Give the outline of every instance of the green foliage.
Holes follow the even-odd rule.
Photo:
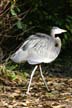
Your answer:
[[[7,72],[7,77],[11,80],[16,80],[17,76],[16,76],[15,72]]]
[[[63,44],[64,44],[72,42],[72,16],[68,15],[66,18],[66,22],[65,27],[67,29],[67,33],[64,35]],[[65,48],[65,45],[64,46]]]
[[[17,69],[18,68],[18,64],[7,63],[9,64],[6,66],[8,70],[11,70],[12,71]]]
[[[69,31],[72,35],[72,16],[67,16],[66,20],[67,24],[66,22],[67,26],[66,24],[67,31],[68,29]]]
[[[6,79],[6,85],[8,83],[9,84],[13,84],[11,82],[15,82],[20,83],[24,80],[26,80],[29,75],[28,76],[27,71],[26,73],[24,69],[24,71],[22,70],[24,72],[19,72],[19,69],[18,71],[16,66],[11,64],[12,63],[8,63],[5,67],[5,65],[0,65],[0,77],[2,77],[2,82],[4,80],[5,81]],[[12,65],[12,66],[11,67],[11,65]],[[0,80],[1,80],[1,79],[0,78]],[[14,83],[14,84],[15,84],[16,83]]]
[[[1,66],[0,67],[0,75],[2,75],[2,77],[12,80],[15,80],[17,78],[15,72],[12,71],[12,73],[9,69],[8,71],[6,67],[5,66],[5,65]]]
[[[16,26],[17,24],[18,29],[22,29],[23,27],[22,26],[22,22],[19,20],[18,19]]]

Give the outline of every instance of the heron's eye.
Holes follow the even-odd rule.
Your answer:
[[[58,43],[55,43],[55,47],[58,47]]]

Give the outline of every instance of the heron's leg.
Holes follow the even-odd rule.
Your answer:
[[[41,65],[39,65],[40,73],[45,85],[48,91],[49,91],[47,84],[43,75]]]
[[[29,83],[28,88],[26,93],[29,94],[30,87],[33,76],[35,72],[38,67],[37,65],[36,65],[31,74],[30,80]]]

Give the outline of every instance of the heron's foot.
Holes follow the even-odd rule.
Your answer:
[[[47,91],[50,92],[52,91],[48,88]]]
[[[49,93],[50,92],[52,91],[47,85],[46,88]]]
[[[47,85],[46,84],[46,88],[48,92],[51,92],[51,90],[49,89]]]
[[[49,90],[48,86],[47,88],[46,86],[47,90],[48,92]]]
[[[30,95],[30,92],[28,91],[25,93],[28,95]]]

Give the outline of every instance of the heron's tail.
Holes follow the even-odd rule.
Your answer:
[[[13,61],[17,63],[21,63],[27,60],[28,55],[27,51],[22,51],[24,50],[20,49],[15,52],[15,53],[11,55],[10,59]]]

